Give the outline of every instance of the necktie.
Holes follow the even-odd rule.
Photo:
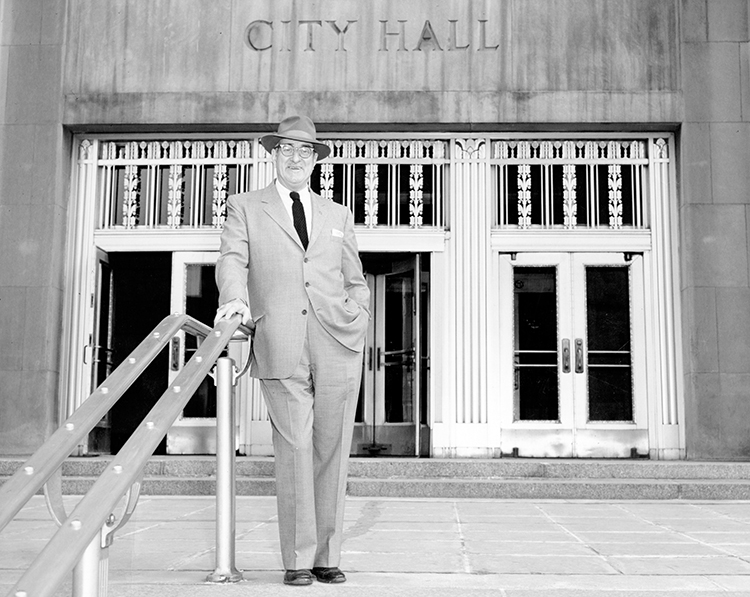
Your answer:
[[[300,196],[296,191],[291,191],[290,196],[293,202],[292,208],[293,220],[294,226],[298,234],[304,248],[307,249],[308,245],[308,236],[305,215],[303,206],[300,200]]]

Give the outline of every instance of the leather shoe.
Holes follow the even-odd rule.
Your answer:
[[[313,583],[313,576],[310,570],[306,569],[301,569],[299,570],[286,570],[284,577],[284,584],[291,585],[297,585],[301,586],[305,585],[309,585]]]
[[[346,578],[343,572],[337,567],[312,567],[312,573],[319,582],[328,583],[342,583],[346,581]]]

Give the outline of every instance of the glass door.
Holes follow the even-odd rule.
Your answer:
[[[113,346],[114,282],[112,270],[107,254],[97,249],[96,294],[93,302],[94,310],[94,323],[93,332],[86,351],[91,360],[91,391],[97,388],[112,372],[114,363],[113,354]],[[87,453],[109,453],[111,449],[111,412],[108,412],[89,433]]]
[[[171,313],[186,313],[212,328],[218,303],[218,292],[214,276],[218,252],[175,252],[172,259]],[[180,417],[167,432],[167,454],[215,454],[216,400],[216,387],[210,375],[205,378],[184,409]],[[181,331],[171,340],[169,363],[169,382],[171,383],[199,346],[200,338]]]
[[[427,420],[427,376],[428,364],[426,353],[427,272],[423,269],[421,255],[362,256],[371,295],[372,314],[366,342],[362,385],[360,394],[352,452],[356,454],[413,456],[427,454],[429,443]]]
[[[507,333],[501,334],[502,423],[502,451],[522,456],[553,457],[627,457],[648,452],[645,385],[645,341],[642,255],[621,253],[537,254],[501,255],[502,326]]]

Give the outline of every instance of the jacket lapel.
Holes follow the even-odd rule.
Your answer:
[[[323,200],[318,194],[311,192],[311,201],[313,214],[312,225],[312,232],[310,241],[310,245],[314,243],[320,235],[323,229],[327,227],[326,223],[329,213],[329,206],[328,202]]]
[[[266,188],[261,200],[264,204],[264,210],[272,220],[278,224],[302,249],[302,244],[285,208],[283,201],[278,192],[274,182]]]

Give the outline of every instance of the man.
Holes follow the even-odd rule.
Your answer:
[[[273,155],[277,180],[262,190],[230,196],[215,275],[220,294],[216,320],[240,312],[244,322],[254,321],[251,375],[259,378],[273,428],[280,541],[286,584],[311,585],[314,576],[320,582],[339,583],[347,580],[339,568],[348,459],[361,377],[362,353],[369,316],[369,292],[363,275],[350,210],[310,191],[309,180],[315,164],[329,155],[329,146],[317,140],[314,123],[305,116],[292,116],[280,122],[277,132],[260,138],[264,148]]]

